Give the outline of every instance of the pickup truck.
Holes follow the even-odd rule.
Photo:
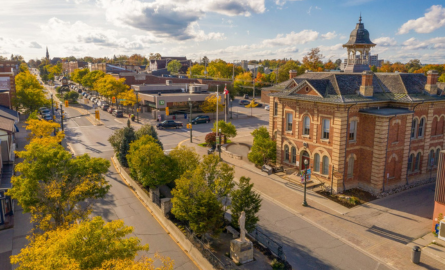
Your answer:
[[[179,129],[180,127],[181,129],[183,125],[182,123],[178,123],[172,120],[166,120],[162,122],[157,124],[157,129],[174,128]]]

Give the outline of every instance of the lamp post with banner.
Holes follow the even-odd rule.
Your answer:
[[[190,108],[189,126],[190,130],[190,143],[192,143],[192,106],[193,104],[190,97],[189,96],[188,101]]]
[[[304,200],[302,205],[306,207],[307,206],[308,206],[306,199],[307,183],[308,174],[310,180],[311,171],[308,167],[308,161],[306,158],[304,161],[305,166],[304,175]]]

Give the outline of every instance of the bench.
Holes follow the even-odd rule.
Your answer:
[[[273,168],[271,166],[267,165],[263,165],[262,167],[262,171],[266,172],[269,175],[273,173]]]
[[[226,226],[226,230],[230,233],[232,233],[234,239],[240,238],[239,237],[240,233],[237,230],[230,226]]]

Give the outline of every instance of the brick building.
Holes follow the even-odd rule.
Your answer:
[[[148,69],[151,71],[154,71],[162,69],[166,69],[169,62],[175,60],[179,61],[182,65],[182,66],[179,72],[182,73],[186,73],[188,68],[191,64],[191,60],[187,60],[187,58],[185,57],[172,57],[168,56],[164,57],[160,57],[160,59],[156,59],[150,60],[149,67]]]
[[[12,108],[12,99],[16,91],[15,82],[15,76],[18,74],[20,62],[16,61],[0,61],[0,105],[8,108]]]
[[[80,69],[88,67],[88,63],[83,61],[70,61],[68,62],[63,62],[62,65],[62,71],[65,73],[71,74],[75,69]]]
[[[436,172],[438,154],[445,146],[444,132],[445,114],[445,83],[437,83],[438,73],[430,70],[427,75],[419,74],[387,73],[376,73],[366,70],[362,72],[309,72],[295,77],[291,70],[289,80],[272,89],[270,96],[270,114],[269,131],[277,144],[277,163],[291,168],[304,169],[306,159],[312,169],[312,177],[333,186],[334,190],[339,191],[356,187],[376,193],[427,179]],[[370,52],[367,47],[363,47],[363,55],[362,60],[348,63],[348,71],[366,69],[365,62]],[[348,45],[354,45],[353,36],[364,36],[355,30],[364,30],[360,22],[351,35]],[[347,59],[357,59],[353,54]]]
[[[432,231],[434,231],[435,227],[435,225],[441,221],[438,218],[441,213],[445,219],[445,151],[440,151],[439,155],[438,164],[437,176],[436,180],[435,201],[433,217]]]

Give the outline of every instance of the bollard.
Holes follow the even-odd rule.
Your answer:
[[[412,250],[412,254],[411,259],[413,263],[418,264],[420,263],[421,252],[421,248],[418,246],[414,246]]]

